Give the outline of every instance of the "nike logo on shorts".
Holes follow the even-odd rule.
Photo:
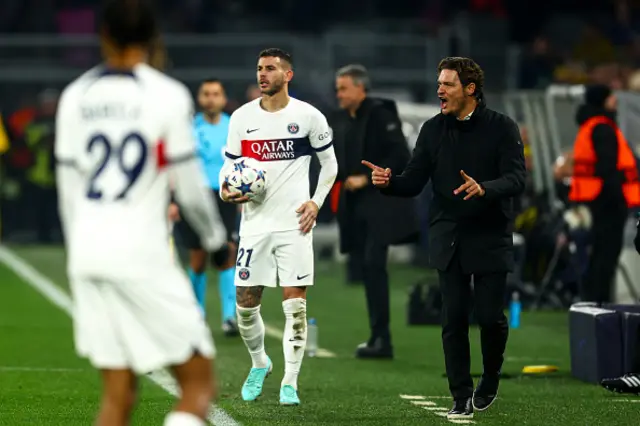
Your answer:
[[[301,280],[309,276],[311,274],[307,274],[305,275],[301,275],[303,276],[298,275],[297,278],[297,280]]]

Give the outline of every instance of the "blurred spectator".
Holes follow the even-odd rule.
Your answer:
[[[605,36],[599,28],[592,24],[586,24],[583,29],[582,37],[574,48],[572,57],[573,59],[584,63],[589,67],[604,63],[611,63],[616,61],[616,52],[612,43]]]
[[[261,92],[259,86],[256,84],[252,84],[246,88],[246,101],[249,102],[254,100],[260,97],[261,96]]]
[[[8,151],[10,147],[10,142],[8,134],[5,127],[3,118],[1,114],[0,115],[0,155],[1,155]],[[0,178],[1,180],[1,175]]]
[[[570,84],[584,84],[588,82],[589,78],[587,71],[587,67],[581,62],[569,60],[556,68],[554,72],[554,79],[556,82]]]
[[[549,39],[543,36],[537,36],[534,40],[528,52],[526,53],[521,65],[520,87],[524,89],[541,89],[546,87],[552,83],[554,70],[559,63],[559,61],[551,51]]]
[[[33,156],[33,162],[27,171],[27,187],[24,194],[30,199],[30,203],[35,218],[38,241],[42,243],[53,242],[53,232],[57,225],[57,198],[55,186],[54,161],[55,117],[59,93],[52,89],[47,89],[39,95],[39,108],[35,119],[26,126],[24,136],[26,144]]]
[[[628,83],[627,85],[629,90],[637,92],[640,92],[640,70],[637,70],[633,72],[629,78]]]
[[[502,18],[506,16],[505,6],[503,0],[471,0],[470,5],[471,11],[477,13],[491,13],[493,16]]]

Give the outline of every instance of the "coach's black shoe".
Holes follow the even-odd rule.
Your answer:
[[[227,319],[222,325],[222,329],[225,336],[230,337],[234,337],[239,335],[239,331],[238,326],[235,320],[231,319]]]
[[[447,413],[447,420],[460,419],[469,419],[473,418],[474,409],[472,402],[472,398],[464,398],[460,399],[454,400],[454,404],[452,409]]]
[[[640,374],[627,374],[618,378],[608,379],[603,379],[600,384],[606,389],[613,392],[620,393],[640,395]]]
[[[355,354],[356,358],[363,359],[393,359],[393,348],[389,342],[385,342],[382,338],[378,338],[367,342],[363,343],[358,346]]]
[[[474,392],[472,400],[473,408],[478,411],[484,411],[490,407],[496,399],[498,392],[499,378],[490,378],[483,376],[480,380]]]

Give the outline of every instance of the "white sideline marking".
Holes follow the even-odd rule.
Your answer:
[[[13,372],[74,372],[84,372],[89,371],[85,369],[73,368],[59,368],[37,367],[29,367],[7,366],[0,366],[0,371]]]
[[[419,400],[415,400],[410,402],[413,404],[419,406],[435,406],[436,404],[434,402],[430,401]]]
[[[413,405],[419,406],[419,407],[447,420],[448,422],[456,424],[475,424],[475,420],[461,419],[448,419],[447,414],[450,409],[442,406],[437,406],[435,402],[428,400],[431,399],[449,399],[452,397],[440,396],[433,396],[411,395],[400,394],[400,399],[408,400]]]
[[[608,399],[605,401],[610,402],[616,402],[635,403],[640,403],[640,398],[638,399]]]
[[[48,300],[70,316],[72,315],[72,301],[70,297],[48,278],[39,272],[31,265],[4,246],[0,246],[0,261],[4,264],[25,281],[27,284],[40,293]],[[179,396],[179,389],[171,375],[165,370],[158,370],[146,376],[167,392],[174,396]],[[211,424],[221,426],[239,426],[241,425],[222,409],[215,407],[212,403],[208,414],[207,419]]]
[[[283,339],[283,333],[281,330],[267,324],[265,324],[265,334],[277,339]],[[318,348],[315,356],[319,358],[336,358],[337,356],[336,354],[326,349]]]
[[[402,394],[401,393],[400,398],[407,400],[422,400],[426,399],[426,397],[417,395],[406,395]]]

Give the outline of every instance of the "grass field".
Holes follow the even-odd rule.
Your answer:
[[[368,337],[363,289],[343,285],[343,268],[337,264],[321,263],[317,267],[317,286],[310,292],[309,315],[318,319],[320,346],[335,357],[305,359],[300,379],[301,407],[279,407],[277,398],[283,367],[281,341],[275,336],[283,324],[280,296],[276,290],[266,294],[262,313],[272,332],[266,340],[267,350],[274,362],[274,374],[267,380],[262,398],[254,403],[244,403],[239,396],[240,387],[250,366],[250,360],[241,340],[222,337],[219,327],[219,307],[214,274],[208,295],[209,318],[218,350],[217,366],[221,390],[220,408],[236,421],[227,424],[260,425],[434,425],[450,423],[440,415],[450,406],[438,327],[406,327],[405,304],[408,287],[428,272],[402,267],[391,268],[393,328],[396,359],[392,361],[362,361],[352,358],[355,346]],[[84,361],[77,358],[73,350],[71,321],[67,315],[6,266],[0,264],[0,425],[59,426],[90,425],[97,407],[100,389],[97,373]],[[500,398],[488,412],[476,414],[473,423],[490,425],[637,425],[640,414],[640,398],[614,396],[595,386],[583,384],[570,378],[567,322],[565,313],[524,313],[521,328],[511,332],[504,372],[514,377],[502,382]],[[11,247],[12,251],[64,291],[68,291],[62,249],[54,247]],[[140,401],[134,425],[159,425],[175,399],[161,387],[146,379],[142,381]],[[545,377],[521,377],[519,373],[524,364],[551,363],[560,366],[561,372]],[[472,330],[474,372],[481,372],[477,330]],[[423,396],[418,404],[399,395]]]

